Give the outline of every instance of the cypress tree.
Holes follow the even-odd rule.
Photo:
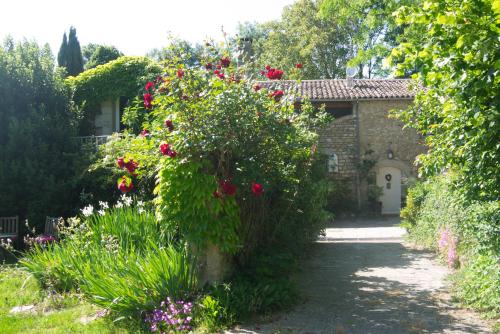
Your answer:
[[[83,72],[83,58],[80,45],[78,40],[76,36],[76,30],[74,27],[70,27],[69,35],[68,39],[67,58],[68,61],[67,66],[68,75],[75,76],[82,72]]]
[[[75,76],[82,72],[83,72],[83,58],[80,45],[78,40],[76,36],[76,30],[74,27],[70,27],[69,34],[68,38],[64,32],[62,43],[58,55],[58,65],[66,68],[67,74],[71,76]]]
[[[66,33],[64,33],[63,38],[63,40],[59,50],[57,58],[58,64],[61,67],[66,67],[67,65],[67,55],[66,57],[68,45]]]

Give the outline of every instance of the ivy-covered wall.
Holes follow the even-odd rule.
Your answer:
[[[71,88],[73,100],[77,105],[81,106],[84,112],[80,124],[80,134],[91,134],[92,130],[91,127],[96,112],[100,110],[100,105],[103,101],[110,100],[115,100],[121,97],[126,97],[130,100],[137,96],[142,95],[144,82],[153,79],[162,74],[162,69],[159,64],[146,57],[137,57],[125,56],[83,72],[77,76],[68,77],[65,82]]]

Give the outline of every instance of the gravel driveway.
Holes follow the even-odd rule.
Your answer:
[[[445,278],[449,270],[437,262],[431,253],[411,248],[403,243],[404,230],[398,227],[399,220],[395,218],[382,218],[378,219],[336,222],[326,230],[326,236],[317,242],[311,257],[297,277],[298,284],[304,297],[304,302],[288,313],[279,315],[272,322],[238,327],[229,333],[290,333],[317,334],[321,333],[344,334],[358,333],[362,334],[423,333],[491,333],[486,322],[482,320],[474,313],[457,308],[451,302],[446,290]]]

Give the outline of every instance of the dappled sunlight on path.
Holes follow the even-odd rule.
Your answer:
[[[448,272],[447,268],[437,263],[431,253],[409,248],[402,243],[403,230],[396,226],[398,219],[386,219],[336,223],[326,231],[326,235],[319,240],[312,255],[297,278],[298,283],[305,301],[290,312],[282,315],[271,323],[247,326],[236,329],[232,333],[361,333],[365,334],[374,333],[490,333],[485,323],[474,314],[456,309],[449,302],[444,279]]]

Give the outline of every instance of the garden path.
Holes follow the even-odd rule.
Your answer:
[[[267,323],[244,326],[235,329],[230,333],[250,333],[353,334],[448,333],[491,333],[486,322],[473,313],[456,307],[451,301],[449,295],[446,291],[447,285],[445,278],[449,271],[435,259],[432,253],[413,248],[403,242],[404,230],[398,226],[399,218],[382,218],[367,220],[345,221],[336,222],[326,230],[326,235],[315,244],[315,250],[297,278],[298,283],[305,301],[290,312],[279,316]]]

